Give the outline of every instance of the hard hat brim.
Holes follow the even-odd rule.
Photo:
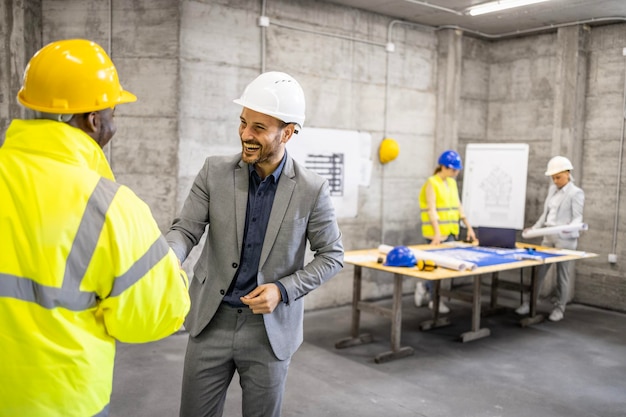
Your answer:
[[[27,108],[45,113],[58,114],[79,114],[102,110],[107,108],[111,108],[117,105],[122,104],[129,103],[137,101],[137,97],[132,93],[121,89],[119,98],[114,102],[109,102],[104,105],[97,105],[75,108],[70,109],[64,106],[44,106],[35,104],[28,101],[24,96],[23,88],[18,93],[17,98],[20,104]]]
[[[268,110],[258,106],[248,103],[241,99],[236,99],[232,101],[234,103],[259,113],[267,115],[279,120],[285,123],[292,123],[297,125],[300,130],[303,128],[304,121],[304,117],[300,117],[279,112],[268,111]]]
[[[551,177],[551,176],[564,172],[569,172],[572,170],[566,169],[564,170],[559,170],[547,171],[545,172],[545,176]]]

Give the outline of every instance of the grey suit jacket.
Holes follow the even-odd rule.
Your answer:
[[[263,315],[269,340],[276,356],[282,360],[288,358],[297,350],[303,339],[303,297],[341,270],[343,266],[343,246],[330,196],[327,180],[300,165],[288,155],[279,180],[261,253],[257,281],[259,285],[280,280],[288,294],[288,303],[281,302],[272,313]],[[229,287],[239,266],[245,224],[249,177],[248,165],[241,160],[241,154],[236,155],[208,157],[203,167],[196,177],[179,217],[175,219],[166,238],[182,262],[201,238],[208,223],[208,236],[200,257],[194,268],[194,275],[190,286],[191,308],[185,322],[185,327],[192,337],[198,336],[214,315]],[[313,261],[304,265],[307,240],[314,255]]]
[[[571,182],[566,186],[565,195],[557,210],[556,217],[556,224],[553,226],[582,223],[583,219],[584,195],[583,190],[576,186]],[[549,209],[549,200],[558,190],[555,184],[551,184],[544,205],[544,209],[542,214],[532,228],[539,228],[544,227],[547,217]],[[563,234],[559,234],[559,239],[568,240],[577,239],[579,236],[579,231]]]

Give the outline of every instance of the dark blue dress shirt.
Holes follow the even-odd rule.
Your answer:
[[[286,152],[281,162],[274,172],[262,180],[252,165],[248,165],[249,171],[249,185],[245,227],[239,267],[223,301],[234,307],[240,307],[245,306],[239,299],[257,287],[257,275],[263,243],[279,179],[285,163],[286,157]],[[282,284],[276,282],[286,303],[286,290]]]

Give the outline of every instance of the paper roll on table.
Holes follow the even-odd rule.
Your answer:
[[[540,262],[544,262],[544,258],[540,256],[536,255],[524,254],[514,254],[513,257],[517,260],[532,260]]]
[[[522,237],[527,239],[530,238],[557,234],[563,232],[568,232],[581,231],[588,230],[588,225],[585,223],[578,223],[576,224],[572,224],[556,226],[547,227],[534,229],[528,229],[522,232]]]
[[[438,254],[431,251],[415,250],[411,250],[415,255],[416,259],[429,260],[434,261],[439,266],[449,269],[461,271],[466,270],[473,270],[477,268],[477,265],[473,263],[448,256]],[[378,250],[382,253],[387,254],[393,247],[389,245],[379,245]]]
[[[417,259],[432,260],[439,266],[454,270],[462,271],[465,270],[472,270],[476,269],[477,265],[471,262],[466,261],[458,259],[453,257],[442,255],[428,251],[416,250],[412,250]]]
[[[380,244],[378,248],[379,252],[380,252],[386,255],[387,254],[393,249],[393,246],[382,244],[381,246]]]

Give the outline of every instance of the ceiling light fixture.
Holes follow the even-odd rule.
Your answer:
[[[466,13],[472,16],[475,16],[483,14],[490,13],[507,9],[529,5],[547,1],[550,0],[500,0],[496,1],[493,1],[475,6],[470,7],[466,9]]]

